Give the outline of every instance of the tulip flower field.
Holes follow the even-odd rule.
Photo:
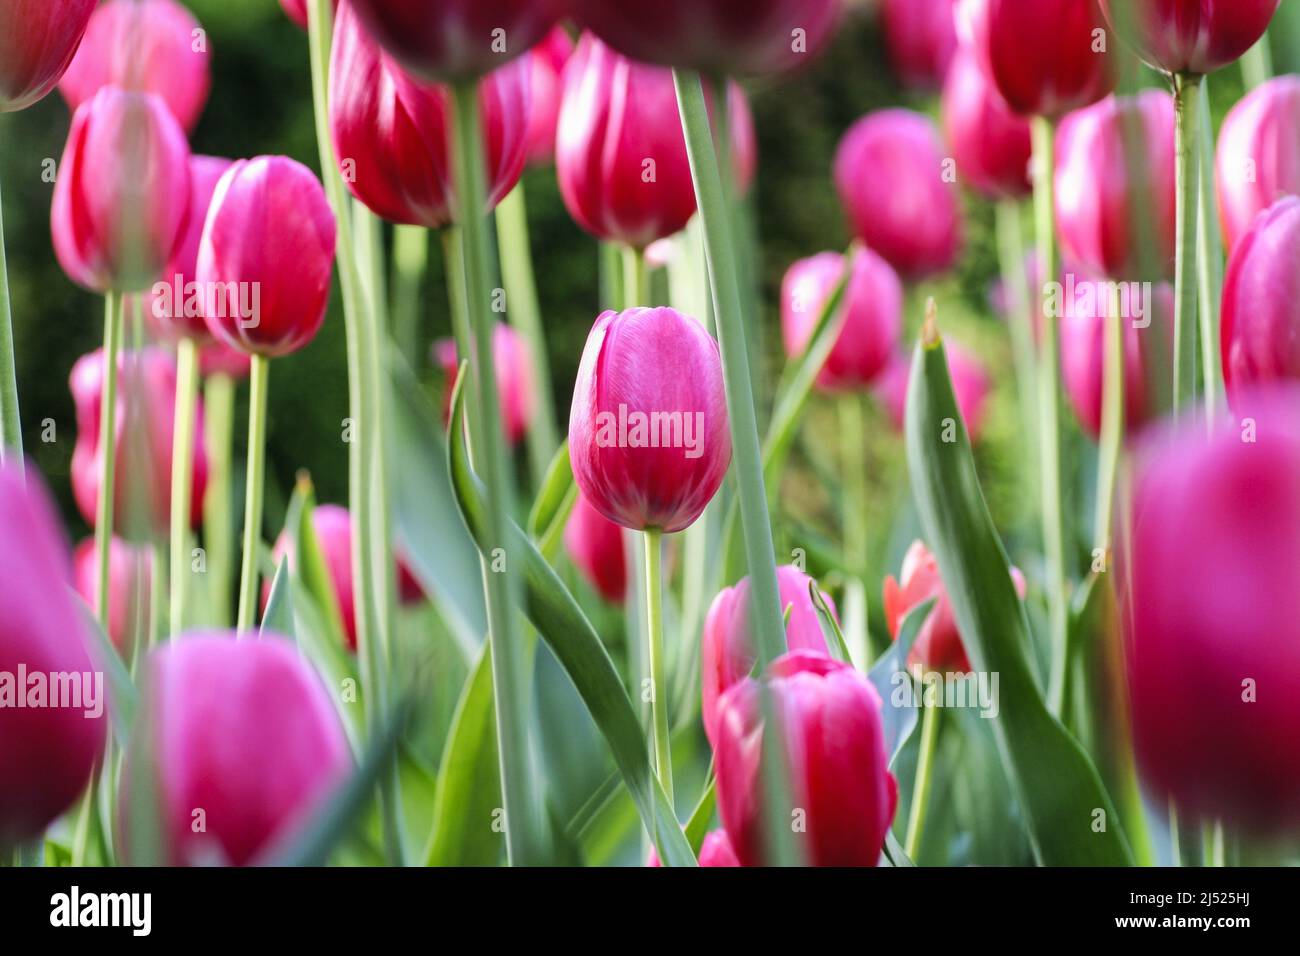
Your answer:
[[[1300,861],[1300,72],[1299,0],[30,0],[0,0],[0,860],[0,866],[1276,867]]]

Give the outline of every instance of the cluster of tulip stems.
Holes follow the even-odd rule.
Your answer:
[[[954,860],[943,834],[926,830],[936,793],[974,765],[940,766],[957,744],[991,754],[1001,834],[1017,863],[1123,865],[1242,859],[1300,828],[1300,432],[1300,78],[1269,78],[1266,33],[1281,0],[881,0],[851,14],[879,16],[895,72],[920,98],[938,91],[937,118],[902,107],[867,114],[843,134],[831,171],[854,242],[791,264],[779,292],[786,370],[770,395],[761,375],[746,198],[757,169],[755,124],[740,79],[779,80],[814,61],[849,14],[839,0],[280,0],[307,35],[321,176],[285,155],[231,160],[191,154],[188,139],[210,94],[205,32],[178,0],[0,0],[0,112],[23,110],[57,88],[73,113],[50,209],[54,254],[71,281],[104,296],[103,347],[70,370],[78,423],[71,491],[94,536],[71,553],[40,478],[25,464],[0,226],[0,562],[11,578],[0,601],[0,863],[320,864],[351,853],[392,864],[550,864],[584,859],[584,837],[626,792],[651,865],[907,865]],[[945,338],[936,305],[907,323],[908,291],[952,269],[964,249],[961,186],[993,203],[1027,495],[1039,548],[1013,567],[983,495],[974,455],[994,382],[978,356]],[[263,540],[267,405],[273,361],[311,344],[326,318],[336,266],[346,329],[348,506],[319,504],[302,475],[277,541]],[[443,418],[418,419],[438,453],[419,482],[455,501],[445,540],[411,542],[395,526],[395,449],[417,344],[387,321],[385,222],[408,298],[419,285],[430,230],[441,237],[453,336],[431,350],[447,381]],[[603,295],[575,379],[566,439],[557,423],[520,174],[552,163],[568,213],[599,242]],[[429,694],[420,653],[397,638],[403,605],[429,603],[464,622],[467,672],[433,779],[429,833],[412,832],[413,798],[400,758]],[[612,776],[572,821],[554,812],[531,706],[538,641],[557,661],[607,747]],[[777,524],[785,465],[816,395],[831,397],[840,420],[842,540],[809,566],[810,544]],[[865,403],[873,400],[902,431],[918,530],[897,576],[869,585]],[[475,617],[420,554],[460,538],[476,546]],[[250,404],[242,526],[230,515],[233,393],[246,377]],[[1252,88],[1213,136],[1206,77],[1242,59]],[[104,683],[103,712],[57,700],[56,684],[78,674]],[[591,623],[626,605],[626,649]],[[949,714],[953,686],[980,687],[979,707]],[[868,628],[869,593],[881,593],[887,636]]]

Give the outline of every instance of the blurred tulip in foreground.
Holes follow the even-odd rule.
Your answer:
[[[972,444],[978,443],[983,427],[987,402],[992,386],[988,370],[979,358],[949,338],[944,341],[951,380],[961,414]],[[895,428],[901,432],[904,425],[911,360],[910,354],[899,352],[893,355],[877,383],[875,392],[887,411]]]
[[[741,867],[725,830],[719,829],[707,833],[701,845],[698,857],[699,867],[714,868]],[[661,867],[661,862],[655,850],[652,846],[646,866],[653,868]]]
[[[623,528],[598,513],[579,493],[564,532],[564,543],[571,560],[604,599],[612,603],[621,604],[626,598],[628,573]]]
[[[136,625],[142,623],[148,612],[152,559],[148,549],[135,546],[114,535],[109,544],[109,574],[108,635],[120,653],[128,655]],[[90,608],[96,609],[98,597],[96,557],[94,538],[85,538],[76,548],[73,557],[75,587]]]
[[[530,52],[528,59],[531,71],[531,99],[528,128],[528,161],[534,165],[547,165],[554,161],[557,128],[564,70],[574,50],[574,44],[564,27],[557,26]]]
[[[504,430],[507,440],[512,444],[518,444],[526,435],[536,415],[535,400],[534,371],[527,345],[514,328],[503,322],[498,322],[493,329],[493,359],[500,409],[504,419]],[[451,394],[456,382],[460,362],[455,342],[451,339],[440,339],[434,345],[434,360],[445,374],[445,407],[449,415]]]
[[[891,62],[895,72],[906,86],[922,90],[934,90],[943,87],[957,44],[954,22],[955,0],[884,0],[881,8],[885,37]]]
[[[1224,120],[1219,136],[1217,158],[1217,179],[1219,206],[1226,243],[1231,250],[1251,226],[1257,216],[1283,196],[1300,194],[1300,76],[1288,75],[1270,80],[1249,93],[1233,107]]]
[[[970,186],[989,198],[1017,198],[1027,196],[1031,191],[1029,172],[1032,151],[1030,126],[1027,120],[1013,113],[993,83],[979,66],[974,53],[964,46],[956,55],[948,72],[942,100],[942,123],[946,140],[950,147],[960,175]]]
[[[1111,25],[1138,53],[1148,64],[1167,73],[1209,74],[1237,60],[1263,36],[1281,0],[1117,0],[1101,0],[1102,9]]]
[[[70,64],[98,0],[6,0],[0,7],[0,113],[21,110],[40,100],[54,88]]]

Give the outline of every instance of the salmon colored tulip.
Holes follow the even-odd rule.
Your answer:
[[[98,0],[8,0],[0,6],[0,113],[22,110],[43,98],[55,87],[73,59]]]

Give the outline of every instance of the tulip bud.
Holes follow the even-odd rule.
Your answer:
[[[1300,76],[1289,75],[1270,80],[1246,95],[1228,114],[1223,123],[1218,141],[1217,168],[1218,197],[1225,239],[1230,251],[1249,229],[1257,216],[1282,196],[1300,194],[1300,84]]]
[[[989,372],[979,357],[964,348],[949,337],[945,337],[945,349],[949,373],[960,413],[972,444],[979,442],[984,423],[988,400],[992,387]],[[908,389],[912,362],[911,354],[895,352],[878,381],[874,391],[888,413],[895,428],[901,433],[904,428]]]
[[[1223,371],[1229,402],[1237,410],[1239,394],[1248,387],[1284,379],[1300,379],[1300,273],[1295,265],[1300,261],[1300,198],[1292,196],[1281,199],[1258,217],[1236,247],[1230,259],[1224,285],[1221,336]]]
[[[152,561],[149,549],[135,546],[114,535],[109,541],[108,635],[118,650],[128,657],[136,627],[147,619],[152,573]],[[73,558],[75,587],[91,609],[98,608],[98,565],[94,538],[87,538],[76,547]]]
[[[1030,125],[1025,119],[1014,114],[993,83],[979,66],[974,52],[968,47],[962,47],[957,53],[949,69],[942,100],[942,125],[959,173],[974,189],[991,199],[1025,197],[1033,190],[1029,175],[1032,150]]]
[[[826,391],[862,389],[874,381],[886,366],[901,334],[903,293],[901,281],[888,263],[869,249],[858,249],[853,253],[851,272],[840,307],[845,313],[841,330],[818,376],[817,386]],[[785,352],[793,359],[804,353],[820,314],[843,275],[845,264],[842,254],[827,252],[796,262],[787,272],[782,285],[782,327]]]
[[[528,130],[528,160],[531,165],[547,165],[554,161],[563,72],[574,50],[574,44],[563,27],[557,26],[531,51],[528,58],[531,70],[531,105]]]
[[[703,868],[741,867],[725,830],[719,829],[707,833],[702,843],[698,856],[698,865]],[[653,846],[650,851],[647,866],[653,868],[661,868],[661,862]]]
[[[847,664],[819,655],[794,650],[772,662],[766,680],[780,728],[790,774],[791,813],[798,813],[805,827],[794,833],[805,859],[813,866],[875,866],[897,805],[897,782],[889,771],[879,696],[866,677]],[[758,681],[747,678],[729,689],[719,701],[718,739],[715,746],[718,805],[721,819],[741,865],[762,865],[767,858],[763,846],[764,819],[762,799],[764,725]]]
[[[751,605],[750,580],[746,577],[733,587],[725,588],[716,596],[706,617],[701,641],[702,713],[706,735],[712,744],[717,742],[719,716],[719,699],[728,689],[751,674],[755,660],[749,617]],[[820,655],[827,655],[827,644],[819,613],[812,599],[810,589],[813,579],[795,567],[786,565],[777,568],[779,601],[785,615],[786,649]],[[838,618],[833,600],[823,592],[823,597],[832,615]]]
[[[641,0],[571,0],[576,18],[619,52],[635,60],[667,66],[692,68],[706,74],[758,75],[786,71],[806,64],[829,43],[839,18],[841,0],[750,0],[742,5],[730,0],[660,0],[652,5]]]
[[[1056,145],[1057,162],[1055,196],[1059,230],[1065,254],[1093,274],[1128,277],[1143,272],[1141,236],[1133,234],[1138,220],[1151,223],[1155,246],[1150,267],[1171,278],[1175,255],[1176,193],[1173,99],[1166,91],[1149,90],[1130,98],[1111,97],[1071,114],[1062,122]],[[1132,170],[1128,159],[1129,153],[1141,161],[1139,169]],[[1130,149],[1125,139],[1131,134],[1134,140]]]
[[[1209,74],[1237,60],[1262,37],[1279,5],[1281,0],[1123,0],[1122,6],[1114,0],[1101,0],[1101,6],[1109,23],[1148,65],[1168,73]]]
[[[289,642],[274,636],[256,640],[236,640],[233,633],[187,634],[152,651],[147,663],[150,712],[155,730],[151,757],[157,773],[157,798],[169,865],[248,864],[304,824],[348,774],[352,765],[349,746],[333,702],[317,676]],[[131,773],[124,772],[123,808],[131,805]],[[139,757],[137,740],[127,752],[127,769]],[[201,811],[203,827],[194,825]]]
[[[924,91],[938,89],[943,86],[957,45],[954,23],[955,0],[884,0],[881,9],[885,38],[893,69],[905,86]]]
[[[342,177],[353,195],[379,216],[392,222],[441,229],[456,217],[451,160],[451,92],[444,86],[417,80],[403,70],[365,30],[351,4],[343,4],[336,20],[331,58],[329,118],[331,133]],[[497,203],[517,184],[527,158],[531,62],[524,60],[508,64],[484,78],[478,92],[490,205]]]
[[[633,530],[656,529],[669,534],[685,529],[697,519],[718,489],[730,463],[732,452],[719,346],[698,321],[668,308],[633,308],[620,314],[608,311],[599,316],[587,340],[576,379],[569,426],[570,453],[576,483],[593,507],[607,518]]]
[[[0,567],[4,567],[5,585],[0,601],[0,845],[14,846],[39,834],[70,807],[84,788],[105,744],[104,680],[96,671],[88,651],[90,636],[84,615],[71,595],[71,571],[67,546],[48,495],[33,470],[24,477],[14,463],[0,464]],[[79,700],[66,699],[56,688],[69,680],[81,691]],[[45,690],[35,697],[37,682],[42,682]]]
[[[503,415],[507,440],[514,446],[524,439],[535,417],[535,378],[531,356],[527,345],[514,328],[499,321],[493,329],[493,362],[496,374],[499,407]],[[451,396],[457,379],[460,361],[454,339],[441,339],[433,344],[434,360],[442,369],[445,376],[444,411],[449,417],[451,409]]]
[[[149,348],[136,352],[124,352],[118,356],[119,378],[113,454],[115,458],[115,531],[125,534],[137,530],[133,523],[140,503],[147,505],[146,522],[152,520],[154,527],[167,528],[170,518],[171,479],[177,369],[173,357],[159,348]],[[103,349],[82,356],[73,367],[69,383],[77,414],[77,436],[72,458],[71,477],[75,501],[84,519],[93,526],[106,452],[100,445],[100,419],[102,408]],[[196,442],[193,450],[191,523],[195,528],[200,523],[208,470],[207,455],[202,442]],[[196,407],[195,434],[203,434],[203,408],[201,398]]]
[[[216,338],[242,351],[273,357],[295,352],[313,339],[323,321],[329,297],[337,227],[319,179],[303,165],[284,156],[265,156],[236,162],[218,182],[201,239],[196,270],[197,281],[210,300],[204,310],[208,328]]]
[[[427,80],[450,82],[472,80],[487,74],[531,49],[545,36],[565,9],[567,0],[349,0],[370,34],[411,72]]]
[[[77,108],[59,169],[51,211],[51,229],[56,255],[65,272],[76,282],[96,292],[130,292],[144,290],[157,280],[183,238],[190,202],[189,148],[183,132],[161,99],[151,94],[126,92],[107,86]]]
[[[173,0],[107,0],[92,15],[79,49],[58,87],[73,111],[105,86],[115,86],[128,91],[156,94],[163,100],[180,125],[188,131],[193,129],[206,103],[210,87],[209,56],[206,34],[189,9]]]
[[[1110,40],[1096,0],[962,0],[958,12],[959,34],[972,41],[980,63],[1013,111],[1022,115],[1038,115],[1056,119],[1102,98],[1113,88],[1115,68],[1109,49]]]
[[[1300,762],[1294,755],[1300,732],[1300,598],[1295,571],[1300,542],[1300,393],[1291,383],[1243,397],[1252,415],[1238,424],[1222,422],[1207,439],[1205,422],[1190,422],[1149,439],[1139,457],[1131,507],[1129,566],[1117,570],[1114,580],[1125,589],[1118,618],[1123,629],[1134,745],[1140,772],[1157,806],[1173,802],[1182,820],[1220,821],[1236,832],[1257,836],[1300,828]]]
[[[841,139],[834,161],[834,179],[843,205],[856,235],[886,260],[909,282],[943,271],[954,264],[962,247],[962,228],[955,179],[947,170],[947,159],[938,133],[930,119],[905,109],[888,109],[869,114],[855,123]]]
[[[575,565],[606,601],[617,604],[625,602],[627,588],[627,565],[623,528],[599,514],[580,493],[565,528],[564,542],[569,555]]]
[[[0,5],[0,113],[22,110],[40,100],[53,89],[70,64],[96,6],[97,0],[10,0]]]

